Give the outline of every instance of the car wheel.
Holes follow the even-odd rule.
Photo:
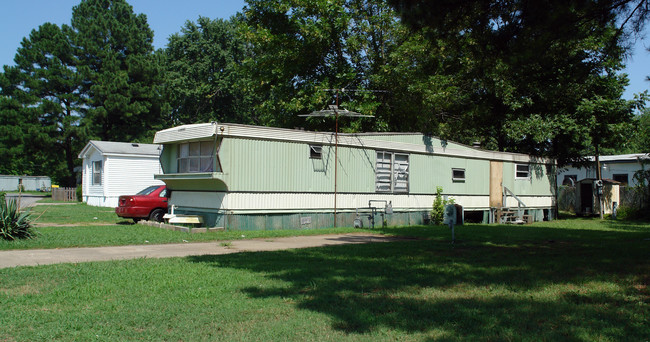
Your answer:
[[[163,221],[163,215],[165,214],[164,210],[160,209],[156,209],[152,211],[149,217],[149,219],[150,221],[161,222]]]

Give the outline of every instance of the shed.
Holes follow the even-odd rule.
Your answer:
[[[427,223],[438,186],[443,188],[443,194],[463,207],[465,222],[470,215],[474,220],[489,222],[498,208],[518,208],[537,220],[554,217],[556,172],[554,161],[520,154],[484,150],[419,133],[368,133],[338,134],[338,143],[333,132],[316,132],[213,122],[180,126],[157,132],[153,142],[162,144],[161,164],[164,172],[154,177],[165,182],[171,194],[169,204],[176,214],[201,216],[206,226],[230,229],[296,229],[362,225],[366,227],[385,222],[390,226]]]
[[[586,178],[576,182],[576,191],[575,212],[579,215],[589,216],[593,215],[600,214],[600,203],[595,178]],[[604,208],[603,215],[612,214],[614,210],[620,203],[620,196],[619,192],[621,183],[610,179],[603,179],[602,193]]]
[[[90,205],[108,207],[117,207],[119,195],[132,195],[151,185],[165,184],[161,181],[154,179],[154,175],[162,172],[159,159],[161,149],[161,145],[133,143],[100,141],[90,140],[77,157],[83,159],[82,170],[82,193],[83,201]]]

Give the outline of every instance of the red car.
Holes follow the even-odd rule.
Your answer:
[[[167,191],[165,185],[149,186],[135,195],[130,195],[120,196],[118,201],[119,205],[115,210],[116,214],[120,217],[133,219],[133,221],[137,223],[140,219],[148,219],[152,221],[163,222],[163,214],[167,213],[167,206],[168,198],[166,197]]]

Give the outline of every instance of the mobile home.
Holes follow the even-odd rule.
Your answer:
[[[495,221],[495,211],[518,207],[534,220],[552,219],[555,209],[555,162],[526,155],[483,150],[417,133],[374,133],[340,134],[305,131],[213,122],[180,126],[157,132],[153,143],[162,145],[161,162],[163,173],[154,177],[165,182],[170,192],[169,204],[175,215],[189,215],[200,216],[205,226],[232,229],[291,229],[362,225],[368,227],[378,222],[390,225],[409,225],[426,223],[438,186],[442,187],[444,195],[462,206],[465,219],[488,222]]]

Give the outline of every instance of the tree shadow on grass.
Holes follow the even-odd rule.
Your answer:
[[[627,245],[625,254],[619,247],[558,241],[542,241],[528,246],[469,242],[452,246],[441,241],[415,241],[327,247],[274,252],[189,257],[191,261],[221,268],[245,269],[284,282],[288,286],[266,287],[242,285],[242,291],[252,298],[291,298],[299,308],[325,314],[332,318],[332,328],[352,334],[363,334],[385,329],[422,334],[432,339],[455,340],[641,340],[649,336],[648,319],[650,313],[647,287],[649,266],[645,244]]]

